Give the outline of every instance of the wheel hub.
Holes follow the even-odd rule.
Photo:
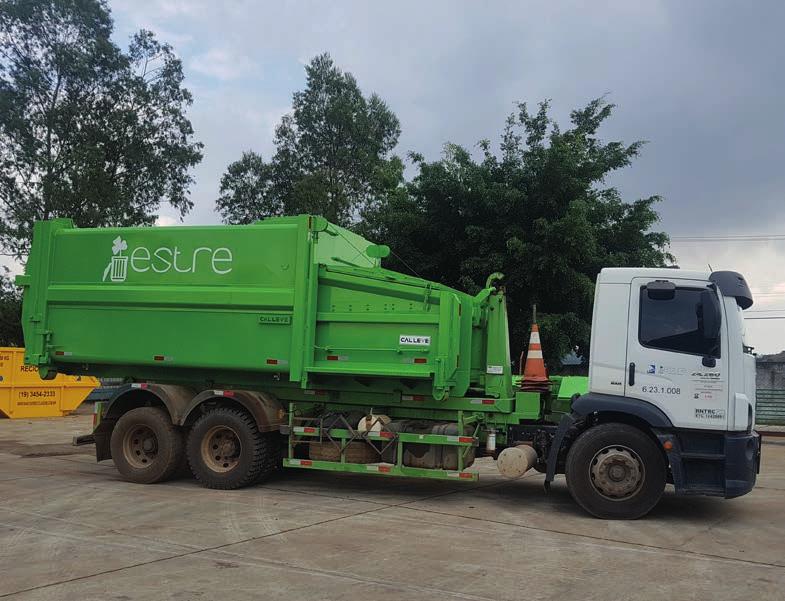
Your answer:
[[[202,440],[201,449],[202,461],[212,470],[218,472],[228,472],[235,468],[239,463],[242,447],[237,433],[232,429],[226,426],[215,426],[208,431]]]
[[[591,481],[595,489],[604,497],[614,500],[623,500],[632,497],[640,490],[645,478],[645,474],[642,462],[634,451],[624,446],[611,446],[600,450],[594,457],[591,463],[590,470]]]
[[[123,454],[127,462],[135,468],[140,469],[150,467],[156,459],[158,454],[158,441],[154,431],[146,425],[138,425],[127,432],[123,440]]]

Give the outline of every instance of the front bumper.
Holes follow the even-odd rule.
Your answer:
[[[753,431],[749,433],[726,433],[725,438],[725,498],[731,498],[741,496],[751,491],[755,484],[757,475],[760,471],[761,449],[761,441],[758,433]]]
[[[685,495],[704,495],[731,498],[743,495],[751,491],[755,484],[760,467],[761,442],[758,432],[733,432],[690,430],[672,430],[656,432],[661,444],[670,442],[672,446],[667,453],[667,457],[676,494]]]

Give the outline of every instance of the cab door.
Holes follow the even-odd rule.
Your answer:
[[[656,280],[649,278],[633,278],[631,286],[628,325],[627,356],[627,372],[625,382],[625,396],[646,401],[660,408],[670,419],[674,426],[690,428],[725,430],[728,422],[728,391],[727,346],[722,305],[715,287],[708,281],[682,279]]]

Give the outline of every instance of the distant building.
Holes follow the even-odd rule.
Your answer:
[[[573,375],[588,376],[588,363],[576,355],[575,351],[571,351],[570,353],[561,358],[561,368],[553,372],[556,374],[563,375]]]
[[[756,358],[756,387],[759,389],[776,389],[785,390],[785,350],[779,353],[771,355],[761,355]]]

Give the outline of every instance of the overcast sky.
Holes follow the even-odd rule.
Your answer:
[[[185,223],[213,223],[219,177],[227,164],[249,148],[271,157],[273,128],[290,106],[292,93],[304,86],[304,64],[316,54],[329,50],[338,65],[354,74],[365,92],[378,92],[398,116],[402,127],[398,153],[415,150],[434,160],[447,140],[471,147],[481,138],[495,138],[516,101],[553,100],[554,114],[564,122],[569,111],[604,93],[619,108],[602,133],[606,139],[648,140],[640,159],[612,179],[627,199],[662,194],[660,227],[673,236],[785,234],[785,55],[783,2],[513,2],[246,2],[234,0],[111,0],[118,44],[125,46],[132,31],[147,27],[172,44],[184,61],[186,82],[196,98],[190,114],[198,139],[205,143],[204,160],[195,172],[194,210]],[[745,273],[759,296],[754,309],[785,309],[785,240],[745,242],[675,241],[672,249],[682,267],[733,269]],[[764,353],[785,349],[785,320],[749,321],[750,342]]]

